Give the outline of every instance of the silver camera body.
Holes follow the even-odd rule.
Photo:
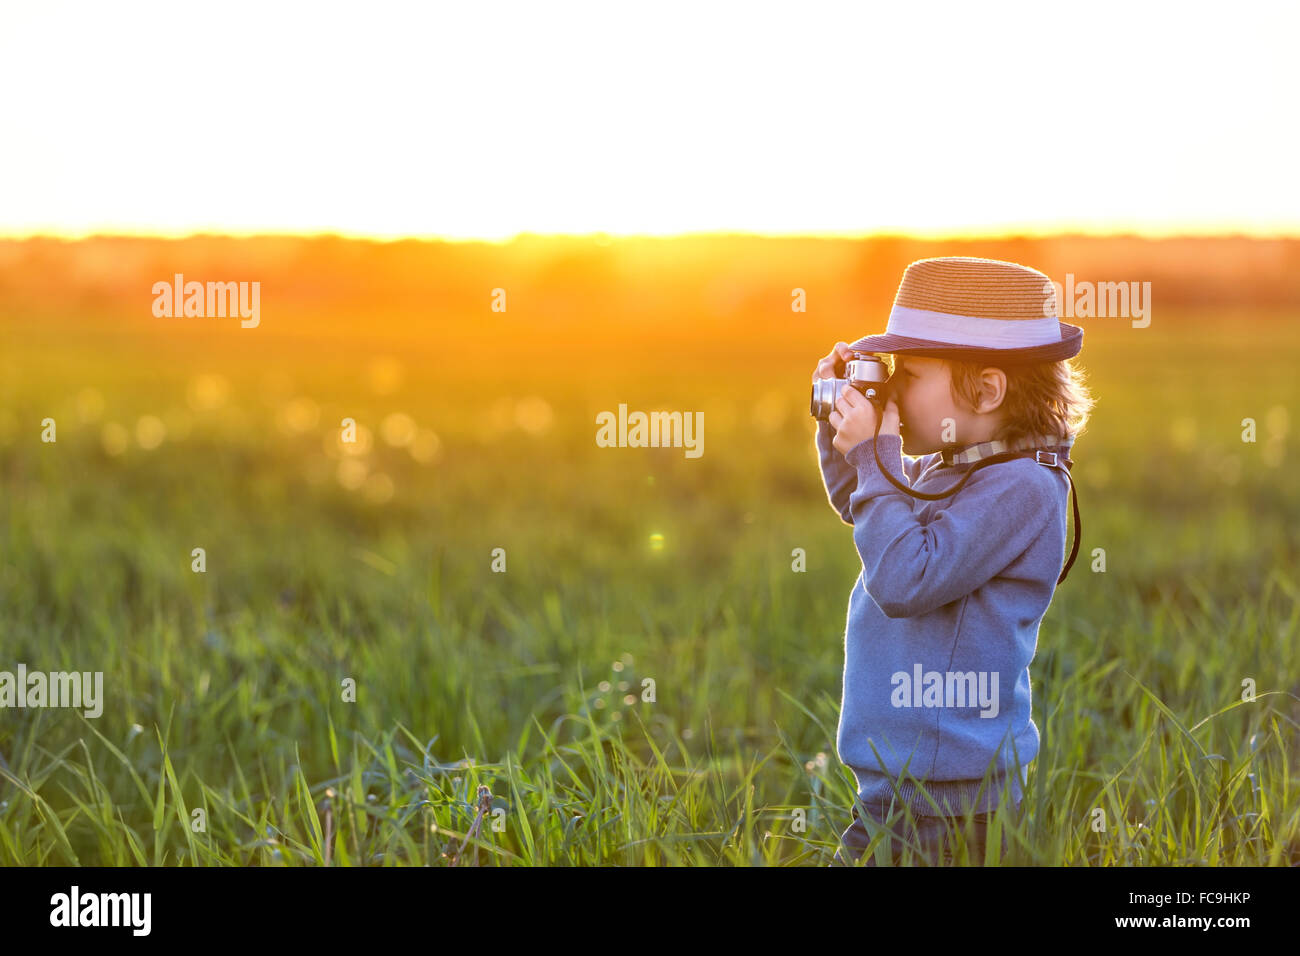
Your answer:
[[[852,359],[845,361],[845,379],[836,378],[819,380],[812,385],[810,404],[810,414],[818,420],[827,420],[844,386],[851,385],[876,405],[877,409],[882,409],[887,401],[890,378],[889,367],[878,354],[854,351]]]

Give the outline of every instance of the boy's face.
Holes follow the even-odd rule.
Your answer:
[[[900,432],[903,450],[909,455],[918,456],[940,451],[945,445],[975,441],[978,415],[969,409],[958,406],[952,395],[950,370],[946,362],[938,358],[896,354],[894,358],[894,397],[899,410]]]

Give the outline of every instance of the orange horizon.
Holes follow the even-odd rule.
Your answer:
[[[659,239],[752,238],[838,240],[895,239],[926,241],[956,241],[1067,238],[1164,239],[1246,239],[1259,240],[1300,239],[1300,225],[1288,228],[1264,229],[1245,227],[1119,227],[1109,228],[1076,226],[978,230],[964,229],[945,230],[759,231],[736,229],[689,230],[678,232],[630,232],[598,230],[583,232],[550,232],[522,230],[507,236],[475,236],[427,233],[388,234],[343,230],[139,230],[127,228],[107,230],[0,231],[0,241],[52,240],[74,242],[102,239],[143,239],[178,241],[194,239],[327,238],[385,244],[410,241],[471,244],[506,245],[522,239],[592,239],[598,241]]]

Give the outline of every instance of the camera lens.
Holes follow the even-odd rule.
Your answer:
[[[812,384],[810,399],[810,415],[819,420],[827,420],[843,387],[849,384],[847,379],[832,378],[820,380]]]

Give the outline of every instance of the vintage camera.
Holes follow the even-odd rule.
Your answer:
[[[875,353],[854,351],[852,359],[845,361],[845,379],[836,378],[819,380],[812,385],[810,404],[810,415],[819,420],[827,420],[845,384],[852,386],[873,402],[878,410],[882,410],[887,401],[890,384],[890,370],[884,359]]]

